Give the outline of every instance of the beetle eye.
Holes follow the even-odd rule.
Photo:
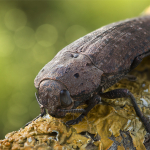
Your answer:
[[[70,95],[70,93],[66,90],[62,90],[60,93],[60,97],[61,105],[64,106],[69,106],[72,102]]]

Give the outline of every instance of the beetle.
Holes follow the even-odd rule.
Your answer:
[[[66,124],[71,125],[79,123],[82,119],[94,106],[101,102],[101,98],[105,98],[112,99],[126,97],[130,98],[136,113],[143,123],[146,129],[150,134],[150,125],[146,117],[144,117],[137,104],[136,100],[131,92],[127,89],[116,89],[111,91],[103,92],[123,78],[141,62],[144,57],[150,55],[150,16],[142,16],[135,18],[126,20],[110,24],[106,26],[100,28],[84,36],[70,44],[57,53],[55,57],[40,70],[34,81],[35,86],[38,92],[37,96],[37,100],[40,106],[41,110],[40,116],[46,115],[46,108],[50,115],[57,118],[64,117],[68,112],[73,113],[81,112],[81,114],[76,119],[68,121]],[[84,109],[76,109],[79,105],[86,104],[88,106]]]

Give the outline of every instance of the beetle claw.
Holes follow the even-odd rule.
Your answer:
[[[82,113],[79,117],[73,120],[71,120],[65,123],[68,125],[73,125],[77,124],[81,121],[83,121],[81,120],[85,117],[84,116]]]
[[[68,125],[72,125],[76,124],[76,120],[69,120],[71,121],[67,121],[66,124]]]

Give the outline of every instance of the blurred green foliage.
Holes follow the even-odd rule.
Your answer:
[[[41,112],[35,98],[34,94],[36,90],[33,83],[35,77],[41,68],[54,57],[57,52],[70,43],[82,36],[100,27],[109,23],[137,16],[150,4],[150,0],[74,0],[76,1],[68,0],[44,1],[29,1],[0,1],[0,84],[0,139],[4,138],[5,134],[14,130],[17,130],[29,121],[36,117]]]

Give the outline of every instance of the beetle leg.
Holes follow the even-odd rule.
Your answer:
[[[135,68],[140,64],[143,59],[144,57],[145,59],[145,57],[150,55],[150,52],[146,52],[148,53],[145,53],[141,55],[136,57],[133,61],[131,65],[130,70],[134,69]]]
[[[125,75],[124,79],[125,78],[128,79],[130,81],[136,81],[137,77],[136,77],[133,75]]]
[[[85,108],[83,113],[77,118],[73,120],[71,120],[65,123],[68,125],[72,125],[77,124],[81,121],[83,121],[81,120],[85,117],[83,116],[86,116],[91,109],[100,102],[101,102],[101,97],[99,95],[95,95],[92,99],[89,100],[89,105]]]
[[[140,56],[137,56],[134,60],[131,65],[130,70],[133,70],[135,68],[141,63],[142,59]]]
[[[104,98],[112,99],[126,97],[130,98],[136,113],[139,118],[140,118],[144,125],[148,133],[149,132],[150,134],[150,125],[147,119],[143,115],[137,104],[136,100],[131,92],[127,89],[117,89],[104,93],[100,93],[100,96]]]

